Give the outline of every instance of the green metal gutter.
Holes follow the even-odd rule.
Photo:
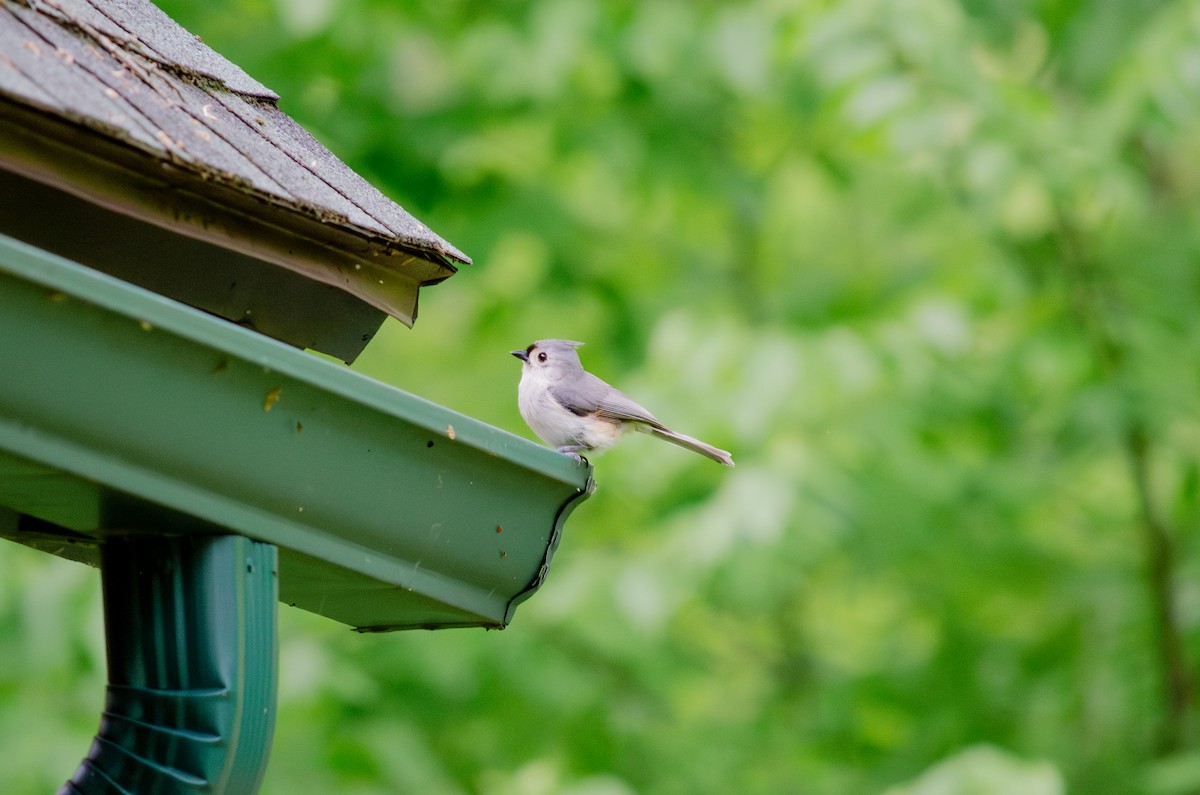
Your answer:
[[[502,627],[511,621],[515,607],[541,585],[568,514],[592,490],[591,470],[555,452],[198,311],[10,238],[0,236],[0,507],[17,518],[0,524],[4,535],[63,556],[96,562],[96,544],[113,536],[233,533],[279,547],[279,600],[365,630],[470,626]]]
[[[542,584],[570,511],[593,490],[590,467],[266,337],[0,234],[0,536],[102,568],[109,683],[99,731],[85,759],[59,795],[253,793],[264,775],[274,727],[277,668],[277,601],[283,601],[366,630],[507,625],[517,605]]]

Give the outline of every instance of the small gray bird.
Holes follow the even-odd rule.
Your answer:
[[[580,459],[580,452],[605,450],[615,444],[625,431],[634,430],[648,433],[731,467],[735,465],[730,453],[669,429],[644,408],[623,393],[583,369],[576,348],[584,343],[562,340],[541,340],[511,354],[524,362],[518,390],[518,405],[522,417],[537,436],[561,452]]]

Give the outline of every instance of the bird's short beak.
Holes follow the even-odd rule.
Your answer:
[[[528,360],[528,352],[524,350],[518,350],[514,351],[510,351],[511,355],[525,362],[529,361]]]

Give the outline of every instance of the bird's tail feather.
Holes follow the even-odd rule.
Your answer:
[[[705,456],[726,466],[735,467],[731,453],[712,446],[692,437],[672,431],[664,427],[642,426],[642,430],[664,440]]]

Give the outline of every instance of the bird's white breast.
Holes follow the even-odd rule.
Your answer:
[[[518,405],[521,416],[538,437],[553,447],[576,446],[599,450],[612,446],[619,438],[623,430],[622,423],[589,415],[580,416],[562,406],[549,391],[550,382],[539,370],[526,367],[518,387]]]

